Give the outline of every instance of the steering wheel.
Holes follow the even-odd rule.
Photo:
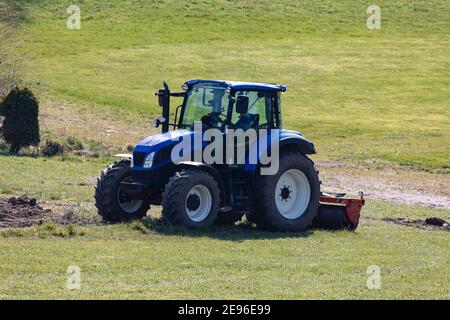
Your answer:
[[[205,115],[201,117],[201,121],[204,126],[206,129],[211,128],[216,128],[221,129],[222,127],[223,126],[218,124],[223,124],[223,121],[220,116],[222,114],[219,112],[212,112],[210,113]]]

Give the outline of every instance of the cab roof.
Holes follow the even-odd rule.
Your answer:
[[[251,82],[230,81],[226,80],[210,80],[198,79],[194,79],[185,82],[189,87],[196,84],[201,83],[218,83],[230,88],[235,91],[242,90],[256,90],[275,91],[279,91],[284,92],[288,89],[285,85],[281,85],[265,83]]]

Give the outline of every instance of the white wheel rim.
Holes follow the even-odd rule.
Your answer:
[[[310,200],[311,192],[309,181],[304,173],[297,169],[290,169],[283,173],[278,180],[275,190],[275,200],[277,208],[280,214],[287,219],[296,219],[304,214],[308,206]]]
[[[212,207],[212,197],[210,192],[208,188],[202,185],[197,185],[192,187],[188,193],[186,197],[185,204],[186,212],[188,216],[192,221],[197,223],[202,221],[206,219],[209,215]],[[194,199],[194,206],[192,203],[188,203]]]
[[[133,214],[134,213],[140,209],[143,203],[143,200],[134,200],[124,201],[124,196],[123,196],[120,185],[119,186],[117,193],[117,200],[120,208],[125,212],[129,214]],[[131,178],[127,178],[122,181],[122,182],[126,182]]]

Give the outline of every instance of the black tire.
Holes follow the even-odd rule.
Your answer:
[[[245,214],[243,212],[233,211],[230,212],[219,212],[216,220],[215,223],[216,226],[231,226],[240,221],[244,215]]]
[[[135,219],[139,219],[145,216],[150,207],[149,200],[142,200],[142,204],[137,209],[132,212],[128,212],[123,210],[119,201],[119,194],[118,196],[120,182],[121,182],[130,177],[130,161],[122,161],[116,162],[103,170],[100,176],[97,180],[97,184],[95,188],[95,204],[98,210],[99,215],[103,218],[104,221],[115,222],[126,221]]]
[[[312,161],[304,155],[298,152],[288,150],[281,153],[278,173],[274,175],[259,176],[257,180],[257,189],[254,196],[256,209],[254,216],[255,221],[258,227],[266,229],[281,231],[303,231],[311,225],[313,220],[317,215],[318,211],[320,195],[320,183],[317,172]],[[279,179],[285,172],[292,169],[296,169],[305,175],[309,184],[310,192],[309,202],[303,214],[296,218],[289,219],[282,215],[278,209],[275,198],[276,196],[275,190]],[[288,188],[288,195],[290,199],[290,192]]]
[[[202,170],[190,169],[175,173],[169,180],[165,188],[163,195],[162,204],[163,208],[162,212],[163,220],[173,225],[179,225],[190,228],[202,228],[209,227],[213,225],[218,215],[220,200],[220,191],[217,183],[213,176]],[[195,222],[188,214],[188,197],[195,195],[193,193],[189,194],[195,186],[206,187],[211,197],[211,207],[205,218]],[[198,205],[202,205],[201,199]],[[195,204],[192,210],[195,210]]]

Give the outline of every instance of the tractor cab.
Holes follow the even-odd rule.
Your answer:
[[[195,121],[201,121],[205,128],[216,128],[222,130],[229,128],[246,130],[252,128],[256,130],[262,128],[266,129],[275,128],[281,128],[280,93],[286,91],[286,86],[282,85],[259,83],[214,80],[191,80],[184,83],[182,87],[185,92],[171,93],[167,85],[157,93],[160,105],[163,109],[163,117],[155,120],[156,125],[163,124],[163,132],[167,132],[170,125],[175,129],[192,129]],[[167,119],[170,107],[170,97],[183,97],[183,102],[176,110],[174,122],[170,124]],[[177,117],[180,109],[179,120]]]

